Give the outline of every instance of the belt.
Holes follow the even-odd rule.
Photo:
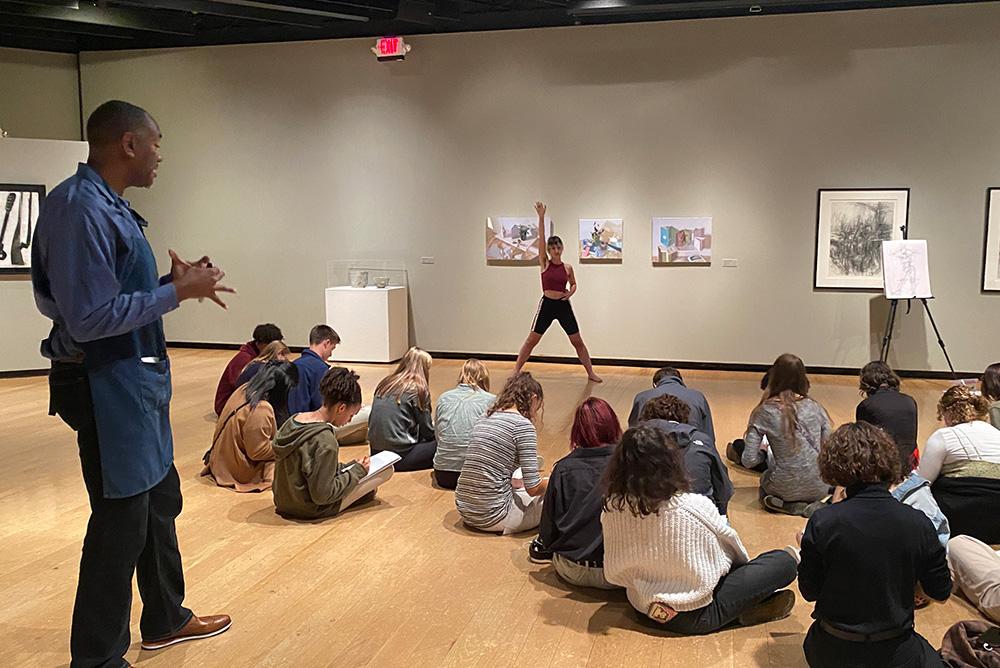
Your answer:
[[[894,629],[870,634],[858,633],[843,630],[835,627],[823,620],[819,620],[819,625],[824,632],[833,637],[844,641],[860,643],[874,642],[878,642],[892,639],[906,635],[912,632],[914,628],[910,627],[899,629]]]

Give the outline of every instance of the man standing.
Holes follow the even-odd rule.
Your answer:
[[[90,502],[91,514],[83,547],[71,632],[71,667],[121,667],[130,642],[129,629],[133,572],[144,604],[140,624],[143,649],[159,649],[183,641],[216,635],[230,628],[229,616],[198,617],[183,606],[184,580],[174,523],[183,503],[174,461],[169,412],[171,381],[161,317],[185,300],[207,298],[224,307],[217,293],[234,292],[220,283],[224,274],[205,257],[194,263],[183,262],[171,251],[171,274],[158,278],[155,260],[143,230],[147,224],[122,196],[128,187],[151,187],[158,171],[160,135],[159,126],[146,111],[125,102],[113,101],[101,105],[88,120],[89,159],[76,173],[52,191],[38,221],[32,252],[32,280],[38,309],[54,322],[49,336],[42,344],[42,354],[50,360],[50,414],[60,416],[77,434],[82,471]]]

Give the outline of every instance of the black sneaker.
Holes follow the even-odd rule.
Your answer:
[[[789,590],[781,590],[739,615],[738,623],[743,626],[750,626],[783,619],[789,615],[794,606],[795,594]]]
[[[550,563],[552,559],[553,553],[549,550],[545,549],[544,545],[536,538],[531,541],[528,547],[529,561],[540,564]]]

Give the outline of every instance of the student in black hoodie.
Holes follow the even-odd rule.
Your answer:
[[[529,560],[538,563],[552,562],[554,569],[563,580],[573,585],[606,589],[619,589],[606,580],[603,569],[603,536],[600,517],[603,501],[603,492],[600,482],[614,449],[622,435],[619,420],[612,407],[602,399],[591,397],[584,401],[577,410],[571,432],[571,452],[555,464],[546,490],[538,536],[529,546]]]
[[[708,436],[689,423],[690,409],[687,403],[672,395],[662,395],[649,401],[644,405],[640,415],[640,423],[655,427],[674,436],[683,454],[685,469],[691,484],[691,492],[707,496],[712,499],[721,515],[727,515],[728,504],[733,494],[733,487],[726,467],[715,448],[713,440]]]

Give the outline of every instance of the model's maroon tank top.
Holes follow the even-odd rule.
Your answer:
[[[568,273],[564,263],[557,264],[550,262],[545,270],[541,274],[542,285],[543,291],[552,291],[565,292],[568,281]]]

